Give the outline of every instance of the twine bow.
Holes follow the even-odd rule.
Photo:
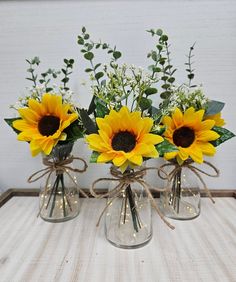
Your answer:
[[[51,160],[43,159],[43,164],[47,167],[45,168],[37,171],[31,175],[28,179],[28,183],[32,183],[37,181],[47,175],[46,181],[45,184],[44,195],[47,194],[47,193],[50,189],[49,185],[48,185],[50,177],[54,171],[57,175],[61,174],[66,173],[76,186],[78,190],[84,197],[88,198],[87,194],[81,189],[79,188],[77,183],[73,177],[71,176],[70,172],[78,172],[80,173],[85,172],[88,166],[85,160],[81,158],[72,156],[64,160],[55,162],[56,161]],[[80,160],[83,164],[84,165],[82,169],[74,168],[68,165],[74,161],[75,160]],[[41,208],[39,212],[40,214],[41,210]]]
[[[191,164],[194,163],[192,160],[187,160],[189,161],[185,161],[182,165],[180,165],[176,162],[169,162],[160,166],[161,170],[158,171],[158,174],[161,179],[166,180],[168,179],[166,176],[167,175],[169,176],[169,181],[173,181],[172,180],[184,166],[185,167],[189,169],[195,174],[202,184],[204,189],[213,203],[215,203],[214,199],[213,199],[209,189],[208,189],[206,184],[203,179],[200,173],[201,173],[210,177],[218,177],[219,175],[219,171],[215,166],[210,163],[206,161],[203,161],[204,164],[211,168],[212,168],[215,173],[215,174],[205,172],[205,171],[194,166],[194,165]],[[166,171],[164,176],[160,174],[162,173],[164,168],[167,167],[171,167],[169,166],[174,166],[174,169],[168,174]]]
[[[164,217],[164,216],[159,209],[152,195],[151,190],[154,190],[159,192],[163,192],[167,190],[167,188],[162,189],[150,186],[144,179],[143,181],[143,177],[148,170],[153,170],[160,171],[165,175],[168,180],[168,176],[165,171],[160,168],[152,167],[143,168],[137,171],[127,172],[123,174],[116,167],[112,166],[110,169],[110,172],[113,177],[107,178],[100,178],[93,182],[90,191],[91,195],[99,199],[103,198],[108,197],[110,198],[98,219],[97,226],[98,226],[103,215],[106,210],[116,197],[120,196],[126,189],[130,184],[136,182],[140,184],[145,190],[151,203],[151,204],[165,224],[172,229],[176,228],[170,224]],[[95,188],[96,184],[103,181],[114,181],[118,183],[112,190],[108,192],[103,194],[99,194],[95,192]]]

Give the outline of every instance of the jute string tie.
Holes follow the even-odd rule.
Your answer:
[[[110,172],[113,177],[107,178],[100,178],[94,181],[91,186],[90,191],[91,195],[99,199],[109,197],[109,199],[98,220],[97,225],[98,226],[102,217],[109,206],[114,200],[116,198],[123,194],[127,187],[132,183],[137,182],[143,187],[146,192],[151,204],[165,224],[172,229],[174,228],[164,217],[164,216],[159,209],[152,195],[151,190],[159,192],[164,192],[169,188],[160,189],[162,188],[153,187],[146,182],[143,178],[149,170],[155,170],[158,172],[161,170],[168,180],[168,176],[165,171],[160,168],[152,167],[142,168],[136,171],[130,171],[123,173],[113,166],[110,169]],[[117,182],[117,185],[111,190],[106,193],[102,194],[97,193],[95,187],[99,182],[103,182],[106,181],[112,181]]]
[[[43,159],[43,164],[47,167],[42,169],[41,169],[32,174],[28,179],[28,183],[32,183],[37,181],[45,176],[47,176],[46,178],[45,185],[43,193],[45,195],[50,191],[49,182],[50,177],[54,171],[55,173],[56,171],[56,175],[62,174],[64,173],[68,175],[68,176],[76,186],[78,190],[84,197],[88,198],[88,196],[83,190],[79,188],[77,183],[70,173],[71,172],[76,172],[80,173],[85,172],[88,166],[85,160],[81,158],[72,156],[64,160],[54,162],[56,161],[45,159]],[[72,168],[72,167],[68,165],[71,164],[74,160],[78,160],[82,162],[84,166],[80,169],[76,168]],[[39,214],[41,210],[41,209],[40,209]]]
[[[158,174],[161,179],[165,180],[172,181],[181,170],[184,166],[185,167],[189,169],[195,174],[202,184],[204,189],[213,203],[215,203],[214,199],[213,199],[209,189],[208,189],[206,184],[201,175],[202,174],[206,175],[210,177],[218,177],[219,175],[219,171],[215,166],[210,163],[206,161],[203,161],[203,165],[204,164],[211,169],[213,169],[214,173],[209,173],[204,170],[197,167],[192,164],[195,163],[191,160],[187,160],[189,161],[185,161],[182,165],[180,165],[176,162],[171,161],[165,164],[161,165],[161,170],[158,171]],[[163,169],[167,167],[172,167],[173,165],[174,168],[169,174]],[[162,175],[163,171],[164,170],[166,175]],[[165,176],[168,175],[168,177]]]

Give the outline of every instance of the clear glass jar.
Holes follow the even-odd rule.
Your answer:
[[[132,183],[124,187],[121,194],[112,201],[109,205],[106,211],[105,220],[105,232],[107,240],[112,244],[117,247],[129,249],[141,247],[148,243],[152,236],[152,221],[151,216],[152,212],[151,208],[151,204],[147,194],[145,190],[141,184],[137,182],[132,182]],[[117,186],[117,181],[111,181],[109,187],[109,192]],[[108,203],[112,199],[108,198]]]
[[[195,218],[199,216],[200,212],[200,193],[199,182],[196,175],[186,166],[179,166],[175,173],[172,175],[170,172],[171,178],[169,185],[169,191],[162,192],[160,195],[160,208],[163,214],[167,217],[180,220],[187,220]]]
[[[61,168],[56,169],[52,169],[50,173],[46,174],[41,184],[41,190],[39,198],[40,212],[39,211],[40,217],[46,221],[53,222],[63,222],[71,219],[75,217],[79,214],[79,192],[77,186],[77,182],[75,174],[73,171],[67,169],[66,166],[73,168],[73,161],[71,153],[74,143],[70,142],[65,144],[56,145],[53,149],[50,155],[42,155],[43,163],[48,166],[61,166]]]

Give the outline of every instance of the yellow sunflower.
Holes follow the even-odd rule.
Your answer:
[[[74,121],[78,118],[78,114],[74,112],[75,113],[70,113],[69,111],[71,107],[69,104],[62,104],[62,98],[63,97],[46,93],[42,96],[42,100],[43,101],[39,102],[34,99],[29,99],[27,108],[22,108],[18,110],[19,113],[22,119],[17,120],[13,122],[13,127],[20,131],[18,135],[18,140],[22,141],[26,141],[30,142],[30,149],[33,157],[40,152],[44,152],[47,156],[51,152],[54,146],[61,140],[66,140],[66,134],[62,132],[66,128]]]
[[[127,107],[122,107],[119,112],[111,109],[110,113],[103,118],[97,118],[96,121],[99,129],[97,134],[90,134],[86,138],[90,148],[91,149],[100,153],[97,160],[98,163],[104,163],[112,161],[115,166],[120,167],[121,171],[125,171],[128,166],[132,167],[141,165],[143,161],[143,157],[151,158],[155,158],[159,156],[157,151],[154,145],[162,142],[163,138],[159,135],[151,134],[150,131],[153,125],[153,119],[146,117],[142,118],[140,112],[130,112]]]
[[[224,119],[221,118],[221,113],[217,113],[217,114],[206,116],[205,119],[211,119],[215,121],[215,126],[217,126],[221,127],[225,125],[225,123]]]
[[[165,138],[173,144],[178,147],[179,151],[167,153],[164,154],[164,156],[167,160],[172,159],[176,157],[178,162],[181,164],[184,160],[186,160],[190,157],[194,161],[198,163],[203,163],[203,155],[213,156],[215,153],[215,148],[209,141],[217,140],[220,136],[214,131],[210,129],[215,125],[215,121],[208,119],[203,121],[204,110],[195,111],[193,107],[189,107],[183,114],[180,109],[176,108],[172,115],[172,117],[168,116],[164,116],[162,122],[167,128],[164,134]]]

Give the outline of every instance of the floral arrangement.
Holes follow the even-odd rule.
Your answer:
[[[114,178],[106,180],[113,180],[117,181],[116,188],[101,197],[107,196],[111,199],[105,207],[109,209],[110,204],[116,199],[120,197],[123,199],[119,217],[123,226],[129,222],[128,215],[130,212],[135,234],[142,234],[143,229],[140,217],[139,202],[138,198],[143,198],[131,186],[135,183],[141,184],[148,196],[150,201],[163,220],[172,228],[173,228],[163,217],[158,208],[150,192],[151,187],[147,182],[142,179],[148,169],[153,169],[158,170],[157,168],[141,167],[142,163],[151,158],[157,158],[167,152],[175,151],[176,147],[159,134],[164,131],[159,124],[155,125],[155,121],[153,118],[156,114],[157,109],[152,105],[152,100],[150,96],[156,94],[157,90],[154,86],[159,80],[155,73],[151,73],[133,65],[119,64],[118,61],[123,54],[116,47],[112,48],[106,43],[92,41],[86,29],[82,28],[82,34],[78,36],[78,44],[80,45],[83,56],[89,63],[90,67],[85,69],[92,83],[91,90],[93,95],[88,110],[81,110],[81,117],[85,126],[87,135],[86,140],[92,152],[90,162],[97,163],[109,163],[113,164],[110,171]],[[110,58],[108,64],[102,64],[96,61],[96,50],[100,49],[105,50]],[[107,181],[102,178],[94,182],[91,189],[91,195],[99,198],[102,195],[97,194],[93,187],[100,181]]]
[[[6,119],[4,120],[17,132],[19,141],[25,141],[30,143],[30,148],[32,156],[36,156],[38,153],[42,152],[47,155],[49,155],[54,147],[59,143],[60,144],[71,142],[83,137],[83,127],[78,113],[78,109],[72,99],[73,92],[68,88],[69,76],[72,72],[74,61],[73,59],[64,59],[65,66],[59,72],[53,69],[49,69],[39,75],[35,73],[35,67],[40,66],[40,61],[38,57],[36,57],[31,60],[26,60],[29,65],[27,72],[29,72],[31,76],[26,78],[34,84],[28,91],[30,93],[23,97],[20,97],[16,104],[11,106],[14,109],[18,112],[19,117]],[[52,79],[56,79],[62,72],[63,76],[61,80],[61,84],[58,88],[55,84],[51,85]]]
[[[86,163],[83,159],[71,156],[71,152],[75,141],[84,136],[84,129],[80,117],[78,108],[72,97],[73,93],[68,86],[69,77],[72,72],[74,61],[73,59],[64,59],[64,65],[59,72],[51,68],[40,74],[36,73],[36,69],[40,64],[40,58],[36,57],[30,60],[26,60],[29,65],[27,72],[31,75],[25,79],[32,81],[33,85],[29,90],[26,96],[20,97],[16,104],[11,106],[19,115],[15,118],[4,119],[13,129],[17,134],[17,139],[29,143],[32,156],[43,153],[43,163],[46,167],[32,174],[28,180],[29,183],[37,181],[45,176],[43,189],[40,193],[40,209],[39,214],[45,220],[53,222],[64,221],[74,217],[78,214],[79,207],[78,204],[79,190],[84,196],[88,196],[83,191],[79,189],[75,176],[69,173],[81,172],[85,171],[87,167]],[[81,169],[75,169],[71,166],[74,159],[82,161],[84,167]],[[52,82],[60,77],[62,75],[59,86]]]
[[[176,86],[174,74],[176,71],[171,64],[170,53],[170,45],[168,42],[168,36],[164,34],[162,30],[158,30],[150,29],[151,36],[156,36],[158,39],[156,50],[152,50],[147,56],[155,63],[149,66],[153,73],[157,73],[160,78],[159,83],[163,91],[159,95],[163,99],[157,112],[156,120],[160,125],[164,125],[165,129],[162,136],[178,148],[178,151],[172,152],[167,152],[163,155],[167,160],[175,158],[180,165],[186,160],[190,158],[195,162],[199,163],[203,163],[203,155],[212,156],[215,154],[217,146],[234,136],[235,135],[224,127],[225,123],[221,116],[221,112],[224,106],[223,102],[211,100],[205,96],[201,86],[196,85],[192,85],[192,81],[195,75],[192,61],[194,45],[190,47],[187,57],[186,67],[188,82]]]
[[[148,67],[154,73],[158,73],[160,79],[158,82],[162,91],[160,95],[162,101],[159,106],[155,120],[163,129],[162,136],[177,148],[176,151],[164,153],[164,158],[171,162],[163,165],[162,168],[169,167],[174,167],[169,173],[169,179],[171,182],[171,190],[163,205],[165,207],[172,207],[172,211],[167,213],[169,217],[186,219],[196,217],[200,212],[199,205],[196,201],[196,207],[188,203],[189,198],[193,197],[193,202],[198,199],[196,190],[188,188],[189,183],[182,183],[182,180],[186,181],[183,169],[187,168],[199,179],[212,201],[214,202],[208,189],[201,175],[203,174],[214,177],[219,176],[219,171],[210,163],[204,160],[204,156],[213,156],[216,152],[216,147],[236,135],[224,127],[225,123],[221,116],[221,112],[224,106],[223,102],[212,100],[206,97],[200,85],[193,85],[192,82],[195,76],[192,61],[194,45],[190,47],[187,57],[186,68],[188,81],[180,85],[176,85],[174,74],[176,71],[171,64],[170,53],[170,45],[168,42],[168,36],[164,34],[162,30],[154,30],[152,29],[148,31],[158,39],[156,50],[152,50],[147,56],[155,63]],[[215,174],[211,174],[194,166],[193,163],[204,164],[213,169]],[[187,198],[181,200],[182,196]]]

